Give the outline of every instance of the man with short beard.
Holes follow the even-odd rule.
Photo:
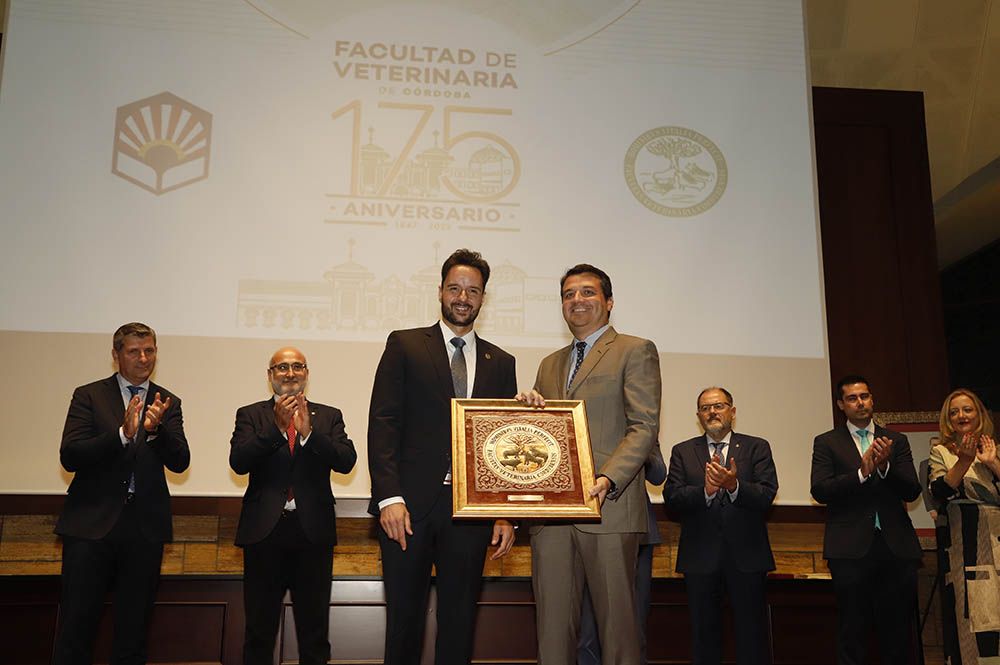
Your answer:
[[[736,410],[731,393],[720,386],[703,389],[698,397],[696,414],[705,434],[677,444],[672,449],[664,495],[666,507],[682,521],[676,569],[684,574],[692,629],[692,662],[697,665],[718,665],[722,660],[721,607],[724,587],[728,593],[733,614],[738,665],[770,664],[764,591],[767,572],[775,569],[766,527],[766,515],[778,490],[778,481],[769,443],[765,439],[733,432],[732,428]]]
[[[375,376],[369,416],[368,443],[372,496],[368,511],[378,518],[387,611],[385,665],[419,663],[432,565],[436,568],[437,618],[435,661],[438,665],[470,662],[475,613],[488,544],[497,545],[492,560],[507,554],[513,542],[513,526],[508,522],[452,522],[451,457],[451,398],[511,398],[516,392],[515,358],[475,334],[473,327],[480,310],[491,269],[479,253],[460,248],[442,266],[439,293],[442,320],[428,327],[391,332]]]
[[[857,665],[868,662],[868,646],[871,633],[877,634],[882,664],[899,665],[912,662],[913,624],[917,586],[916,570],[923,554],[905,504],[917,499],[921,490],[906,435],[880,427],[873,419],[874,401],[869,382],[861,375],[849,375],[839,380],[833,391],[837,406],[843,413],[847,422],[814,438],[811,474],[811,494],[816,501],[827,505],[823,555],[828,561],[838,608],[836,663],[840,665]]]
[[[267,371],[274,397],[238,409],[231,443],[230,466],[237,474],[250,474],[236,535],[236,545],[244,547],[244,604],[246,620],[243,661],[248,665],[272,664],[283,596],[290,589],[300,663],[311,665],[327,664],[331,653],[328,635],[333,548],[336,542],[334,500],[330,485],[330,472],[348,473],[356,465],[356,451],[346,433],[341,410],[305,399],[309,370],[303,353],[289,346],[273,353]]]

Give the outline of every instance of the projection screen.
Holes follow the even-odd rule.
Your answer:
[[[367,497],[366,421],[373,374],[389,330],[428,325],[437,319],[440,263],[458,246],[480,250],[494,268],[477,331],[517,356],[519,387],[530,389],[539,360],[571,339],[559,312],[558,278],[569,265],[589,261],[613,277],[616,329],[655,340],[662,357],[663,388],[662,449],[698,433],[694,402],[701,387],[722,384],[735,394],[738,430],[770,439],[780,475],[779,503],[807,504],[811,438],[830,426],[830,404],[802,4],[797,0],[556,0],[523,2],[362,0],[11,1],[3,47],[0,87],[0,192],[5,243],[0,248],[0,339],[7,365],[0,400],[5,423],[0,489],[13,493],[62,493],[70,479],[57,462],[61,429],[72,388],[111,374],[111,333],[124,321],[143,320],[160,334],[156,380],[181,395],[192,456],[190,470],[169,480],[176,495],[240,495],[246,484],[227,464],[235,408],[267,397],[266,363],[277,346],[297,344],[311,364],[309,398],[340,407],[360,456],[354,473],[333,478],[338,497]]]

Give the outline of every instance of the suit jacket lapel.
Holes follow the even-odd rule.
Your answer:
[[[273,394],[270,399],[258,403],[257,407],[262,429],[266,429],[268,425],[272,425],[285,436],[286,432],[282,432],[277,423],[274,411],[275,400]],[[281,454],[287,457],[291,455],[288,445],[284,445]]]
[[[454,388],[448,356],[443,343],[439,324],[435,324],[426,330],[425,342],[430,359],[438,378],[442,393],[449,398],[455,397]]]
[[[857,460],[860,464],[861,456],[853,436],[850,431],[846,422],[840,429],[840,437],[842,445],[846,447],[846,452],[850,460]]]
[[[495,359],[484,341],[476,335],[476,361],[474,383],[472,391],[470,393],[470,397],[475,397],[483,391],[485,386],[491,377],[495,364]],[[449,380],[450,378],[450,366],[449,368]],[[513,396],[507,396],[508,399]]]
[[[105,383],[107,405],[119,423],[124,421],[125,409],[124,403],[120,386],[117,379],[117,375],[112,375]]]
[[[696,441],[695,449],[695,453],[701,467],[703,468],[709,461],[708,437],[706,433]]]
[[[609,327],[598,339],[591,350],[587,354],[567,392],[569,396],[585,381],[587,377],[600,361],[617,335],[613,327]],[[574,345],[570,344],[570,362],[575,361],[574,349]]]
[[[731,432],[730,442],[727,453],[726,466],[728,469],[730,460],[735,460],[738,467],[742,466],[742,456],[741,437],[735,432]]]
[[[556,383],[558,387],[557,399],[568,399],[569,392],[567,386],[567,382],[574,354],[574,347],[572,343],[560,351],[563,355],[562,362],[558,363],[559,373]]]

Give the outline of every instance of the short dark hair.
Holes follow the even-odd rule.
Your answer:
[[[834,395],[835,400],[839,401],[843,399],[843,388],[846,386],[858,383],[864,383],[871,391],[871,386],[867,379],[863,376],[858,374],[850,374],[841,378],[836,384]]]
[[[601,269],[589,264],[582,263],[569,268],[560,280],[560,294],[561,294],[566,280],[571,276],[582,274],[592,274],[599,278],[603,294],[606,299],[612,298],[612,284],[609,275]]]
[[[146,324],[138,322],[131,322],[120,326],[113,335],[113,349],[118,352],[123,348],[126,336],[147,337],[152,337],[154,345],[156,344],[156,334],[154,330]]]
[[[441,286],[443,286],[449,272],[454,266],[467,266],[478,270],[481,274],[484,291],[490,275],[490,269],[489,265],[479,252],[473,251],[466,248],[462,248],[453,252],[446,260],[443,264],[441,270]]]
[[[703,389],[699,394],[696,401],[696,407],[700,401],[701,397],[707,392],[713,390],[719,390],[724,394],[728,401],[731,406],[735,404],[732,394],[726,389],[720,386],[710,386]]]

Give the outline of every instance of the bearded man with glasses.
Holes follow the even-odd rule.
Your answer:
[[[738,665],[771,663],[764,595],[767,572],[776,569],[766,530],[766,516],[778,489],[777,475],[769,443],[761,438],[732,432],[736,409],[731,392],[719,386],[703,389],[698,397],[696,415],[705,434],[677,444],[672,449],[664,495],[667,508],[681,519],[681,528],[676,569],[684,574],[692,629],[692,662],[701,665],[718,665],[722,659],[721,608],[724,587],[728,593],[733,612]]]
[[[284,592],[290,590],[299,652],[298,663],[313,665],[326,664],[330,658],[329,611],[333,549],[336,542],[334,500],[330,484],[330,472],[349,473],[355,465],[357,454],[345,430],[341,410],[305,399],[309,370],[303,353],[289,346],[273,353],[267,372],[274,397],[238,409],[234,431],[231,442],[230,466],[237,474],[250,476],[237,529],[235,544],[244,548],[244,604],[246,620],[243,662],[249,665],[272,663]]]

